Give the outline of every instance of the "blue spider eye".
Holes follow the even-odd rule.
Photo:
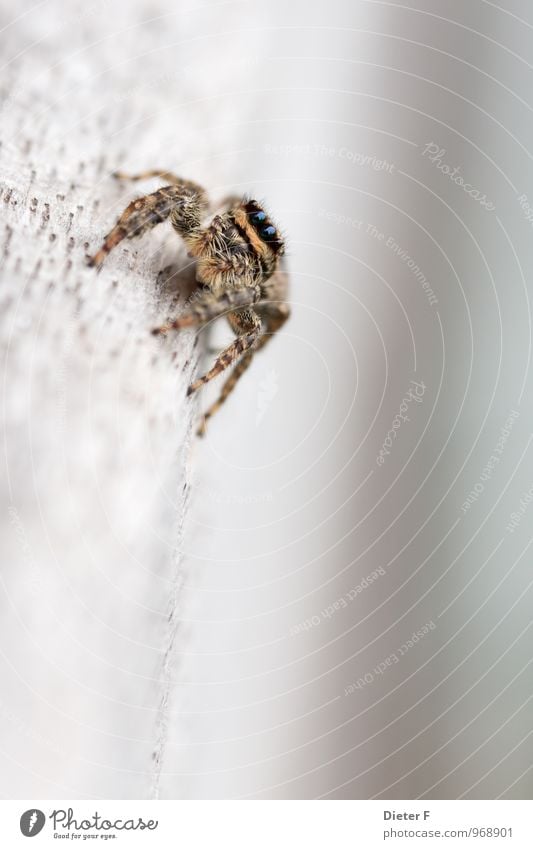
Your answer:
[[[266,216],[265,212],[261,211],[256,211],[258,212],[254,212],[250,217],[250,220],[253,225],[257,225],[260,224],[265,221],[266,217]]]
[[[276,234],[276,230],[274,226],[270,225],[269,225],[261,229],[261,236],[267,240],[269,240],[273,238]]]

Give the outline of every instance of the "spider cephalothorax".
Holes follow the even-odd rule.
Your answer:
[[[287,293],[287,275],[279,269],[279,261],[284,252],[283,238],[261,205],[254,199],[234,197],[226,199],[225,210],[204,223],[209,211],[209,205],[205,191],[197,184],[163,171],[154,170],[130,177],[120,173],[115,173],[116,178],[136,180],[157,176],[170,184],[131,202],[106,237],[101,248],[88,262],[99,267],[109,252],[124,239],[136,237],[169,218],[174,229],[183,238],[190,256],[196,260],[196,279],[206,288],[179,318],[151,331],[156,335],[187,327],[200,326],[225,313],[237,338],[219,355],[211,369],[189,386],[189,395],[235,362],[235,367],[223,387],[219,399],[205,412],[199,433],[204,433],[206,420],[220,407],[251,362],[254,352],[263,346],[289,317],[289,309],[285,300]]]

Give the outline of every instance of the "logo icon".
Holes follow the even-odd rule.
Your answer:
[[[40,833],[45,824],[46,818],[44,813],[38,809],[30,809],[23,813],[20,819],[20,828],[23,835],[28,837],[32,837]]]
[[[278,393],[278,375],[276,371],[272,369],[266,375],[260,382],[257,395],[256,425],[258,427],[271,403]]]

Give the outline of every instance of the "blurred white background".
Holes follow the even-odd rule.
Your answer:
[[[533,207],[531,63],[533,18],[526,2],[314,2],[95,3],[2,4],[3,88],[0,177],[8,221],[4,236],[5,566],[2,572],[2,791],[5,796],[216,798],[529,798],[532,790],[531,545],[531,234]],[[183,397],[190,374],[214,357],[191,333],[162,345],[146,333],[156,317],[179,307],[157,281],[158,272],[180,251],[169,227],[119,249],[99,277],[84,267],[85,244],[94,246],[135,191],[118,187],[109,176],[117,168],[133,172],[160,166],[200,181],[217,197],[240,190],[262,198],[287,237],[293,317],[244,377],[201,441],[193,440],[194,419],[220,387],[213,386],[189,407]],[[208,342],[221,346],[231,334],[221,325]]]

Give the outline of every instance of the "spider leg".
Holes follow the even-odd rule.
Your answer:
[[[232,371],[222,388],[221,392],[218,398],[207,410],[202,416],[201,421],[197,429],[197,436],[204,436],[206,432],[207,422],[222,405],[234,388],[241,376],[246,372],[252,361],[255,351],[250,351],[245,354]],[[268,336],[264,337],[260,337],[260,341],[264,338],[268,339],[271,337]]]
[[[260,287],[256,286],[226,292],[216,298],[211,292],[200,296],[190,305],[184,314],[168,324],[152,329],[152,335],[162,335],[171,330],[175,330],[202,325],[229,311],[233,311],[237,308],[250,307],[260,298]]]
[[[103,245],[97,253],[88,260],[90,266],[100,266],[108,254],[125,238],[130,239],[141,235],[164,221],[171,215],[173,225],[176,215],[182,225],[178,231],[183,235],[200,228],[201,220],[208,207],[207,197],[202,189],[195,184],[185,183],[165,186],[152,193],[139,198],[130,203],[119,218],[116,224],[105,237]]]
[[[197,430],[197,436],[205,436],[207,422],[220,408],[231,393],[242,376],[248,369],[256,353],[268,343],[276,332],[280,329],[289,317],[290,310],[287,304],[273,305],[269,304],[265,309],[265,317],[266,330],[259,338],[255,348],[247,352],[237,364],[222,387],[219,397],[207,410],[203,415],[201,422]]]
[[[254,347],[260,338],[261,330],[261,321],[254,309],[244,309],[231,313],[228,317],[234,329],[239,335],[217,358],[212,368],[204,375],[196,380],[189,386],[187,394],[190,395],[230,366],[245,353]]]
[[[183,178],[168,171],[157,169],[151,169],[134,175],[126,174],[120,171],[113,172],[112,176],[116,179],[124,181],[139,181],[156,177],[162,179],[165,183],[177,186],[183,186],[191,189],[199,193],[203,192],[202,187],[193,181]]]

